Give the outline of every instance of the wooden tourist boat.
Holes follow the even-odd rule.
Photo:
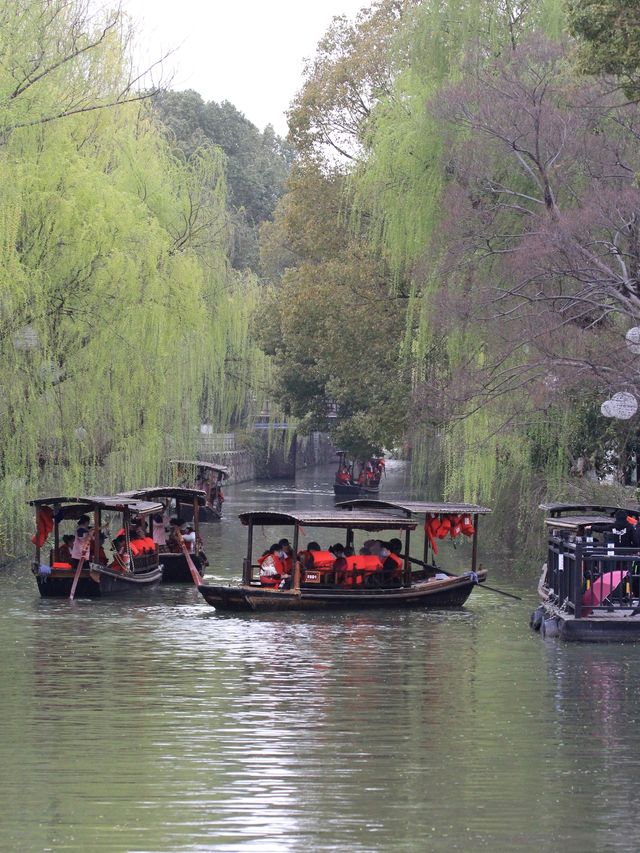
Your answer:
[[[196,460],[171,460],[178,485],[205,492],[205,505],[199,506],[198,515],[198,521],[206,523],[221,520],[224,497],[222,486],[229,475],[229,469],[225,467],[212,462]],[[186,521],[193,520],[194,507],[190,500],[178,503],[178,514]]]
[[[36,549],[32,567],[41,597],[94,597],[149,588],[161,581],[162,571],[157,552],[148,547],[139,550],[137,544],[132,547],[132,518],[146,519],[151,515],[162,511],[162,504],[119,496],[82,496],[78,497],[49,497],[28,502],[36,508],[36,533],[32,539]],[[87,544],[91,550],[79,560],[73,560],[65,547],[63,535],[65,526],[70,528],[84,515],[88,516],[93,529],[87,536]],[[52,532],[53,541],[47,556],[43,556],[43,550]],[[110,541],[113,554],[108,557],[102,542],[108,547]],[[122,546],[117,547],[112,540],[117,537]]]
[[[243,563],[242,581],[236,585],[200,585],[199,590],[209,604],[220,610],[298,610],[354,608],[450,608],[464,605],[475,585],[486,580],[487,572],[476,568],[477,549],[475,535],[470,570],[458,575],[442,572],[432,563],[410,557],[410,534],[418,525],[407,505],[385,504],[362,510],[356,506],[328,511],[254,511],[241,514],[240,521],[248,528],[247,551]],[[302,536],[310,538],[323,532],[338,530],[345,532],[344,548],[347,554],[356,549],[355,534],[396,531],[404,540],[396,539],[404,553],[394,552],[397,558],[389,570],[389,557],[382,563],[382,557],[360,560],[361,556],[331,558],[330,551],[301,550]],[[265,526],[289,529],[293,556],[289,588],[269,586],[259,574],[260,568],[253,555],[255,534]],[[477,512],[489,512],[482,508],[476,508]]]
[[[208,562],[202,547],[199,526],[199,510],[205,506],[206,496],[205,491],[183,487],[159,486],[120,493],[126,497],[158,502],[163,505],[163,518],[168,519],[173,516],[177,516],[178,520],[186,520],[178,513],[178,508],[187,505],[191,506],[191,517],[196,538],[196,551],[190,555],[192,562],[202,577]],[[163,583],[192,583],[192,577],[190,567],[178,541],[169,536],[165,545],[158,545],[160,563],[163,567],[162,578]]]
[[[556,636],[569,641],[604,642],[640,640],[640,505],[621,507],[601,505],[546,503],[539,506],[546,512],[545,523],[548,535],[547,557],[537,586],[541,604],[531,616],[530,625],[545,637]]]
[[[374,496],[378,494],[384,468],[384,459],[380,457],[372,457],[366,462],[359,463],[359,473],[355,474],[353,462],[349,462],[347,451],[337,451],[338,463],[334,481],[334,495],[341,497],[356,497],[362,495],[369,495]]]

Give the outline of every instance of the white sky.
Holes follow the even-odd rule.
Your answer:
[[[122,0],[123,8],[135,22],[138,41],[144,54],[140,61],[152,62],[173,47],[177,50],[165,63],[164,74],[172,77],[170,88],[176,90],[193,89],[200,93],[205,101],[230,101],[261,130],[270,122],[281,136],[287,134],[285,112],[301,85],[304,59],[313,57],[317,44],[335,15],[343,15],[353,20],[360,8],[369,6],[368,0],[232,0]]]

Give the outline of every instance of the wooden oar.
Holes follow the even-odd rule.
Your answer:
[[[483,582],[476,585],[480,589],[495,592],[504,596],[520,601],[523,599],[518,596],[488,585]],[[436,568],[416,558],[409,557],[409,561],[425,568]],[[441,568],[438,567],[437,570],[451,577],[458,577],[458,576]],[[404,555],[398,555],[403,559],[404,559]]]
[[[74,576],[70,593],[69,600],[73,600],[83,565],[86,557],[88,553],[88,548],[84,551],[78,563]]]
[[[180,531],[176,529],[176,537],[180,545],[186,559],[194,584],[198,587],[203,584],[202,578],[195,565]]]

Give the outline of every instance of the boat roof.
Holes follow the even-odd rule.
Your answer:
[[[135,490],[125,491],[119,494],[123,496],[138,499],[150,499],[166,497],[179,499],[183,498],[192,500],[196,497],[199,505],[205,505],[206,501],[206,493],[202,490],[177,486],[158,486]]]
[[[545,518],[545,524],[550,527],[555,528],[561,528],[574,530],[583,527],[595,528],[602,527],[606,527],[610,528],[615,523],[615,519],[609,515],[580,515],[576,516],[550,517]]]
[[[215,471],[220,473],[227,478],[229,475],[229,468],[209,461],[193,460],[170,460],[171,464],[180,465],[191,465],[196,467],[200,467]]]
[[[243,525],[297,525],[312,527],[356,528],[375,531],[389,529],[415,530],[416,522],[409,518],[373,512],[357,511],[348,514],[342,511],[330,510],[315,510],[287,512],[276,510],[260,510],[241,513],[239,517]]]
[[[73,504],[120,512],[127,508],[136,514],[143,515],[163,511],[162,503],[140,500],[122,495],[115,496],[65,496],[40,498],[29,501],[29,505],[35,506],[67,504]]]
[[[543,510],[552,514],[562,514],[569,513],[574,514],[579,511],[586,513],[599,513],[614,516],[618,511],[623,511],[636,516],[640,515],[640,505],[616,506],[601,504],[573,503],[551,502],[547,502],[539,504],[539,509]]]
[[[490,514],[492,509],[472,504],[465,503],[447,502],[403,501],[392,502],[373,499],[361,498],[335,503],[338,508],[352,511],[356,509],[387,510],[396,510],[404,512],[407,516],[418,515],[425,513],[438,514],[450,513],[455,514]]]

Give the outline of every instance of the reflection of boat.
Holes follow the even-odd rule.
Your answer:
[[[205,504],[199,508],[199,522],[212,522],[220,519],[222,515],[222,507],[224,500],[222,485],[229,475],[229,471],[226,467],[206,461],[194,460],[172,460],[171,464],[174,466],[174,476],[179,485],[204,491],[205,495]],[[179,515],[186,521],[193,520],[193,504],[189,501],[179,503],[178,508]]]
[[[350,462],[346,451],[337,451],[338,459],[338,465],[334,481],[334,495],[345,497],[349,496],[354,497],[361,495],[370,495],[374,496],[378,493],[384,468],[384,459],[380,457],[372,457],[365,462],[360,462],[357,476],[354,470],[355,466],[354,462]]]
[[[409,506],[370,501],[377,506],[363,510],[356,506],[330,511],[254,511],[240,514],[241,522],[248,528],[247,551],[243,563],[242,583],[233,586],[203,585],[198,588],[208,603],[221,610],[376,608],[391,607],[449,608],[463,606],[476,583],[486,580],[486,571],[476,571],[476,532],[472,551],[470,571],[458,575],[442,572],[433,564],[410,557],[410,534],[417,526]],[[253,557],[256,535],[265,526],[291,527],[292,562],[289,580],[276,587],[267,585],[265,578],[255,573],[259,566]],[[345,533],[344,548],[324,551],[307,546],[307,550],[301,550],[301,536],[310,537],[315,536],[337,529]],[[382,532],[397,531],[405,540],[396,539],[395,561],[386,556],[388,543],[369,539],[369,551],[363,546],[356,555],[355,533]],[[433,512],[449,512],[448,505],[429,504]],[[490,512],[484,508],[473,507],[476,512]],[[339,556],[342,549],[347,556]],[[420,565],[417,571],[411,566]]]
[[[537,588],[542,604],[531,616],[530,625],[545,636],[558,636],[567,640],[598,642],[640,639],[640,507],[621,507],[553,503],[540,505],[549,514],[545,519],[548,535],[547,559]]]
[[[131,518],[135,517],[145,519],[152,514],[162,511],[162,504],[123,497],[84,496],[80,497],[54,497],[29,501],[36,509],[37,532],[33,538],[36,549],[32,570],[36,578],[40,594],[44,597],[70,597],[78,561],[69,560],[62,538],[65,522],[75,522],[87,514],[93,526],[87,537],[88,556],[82,560],[74,594],[79,597],[99,597],[103,595],[147,588],[161,581],[162,572],[157,553],[151,548],[140,549],[132,546]],[[121,530],[123,546],[119,550],[112,542],[113,554],[111,564],[102,546],[107,540],[106,532],[114,522]],[[42,549],[52,531],[53,546],[43,560]]]
[[[205,506],[205,492],[201,490],[169,486],[160,486],[121,493],[126,497],[161,502],[165,516],[171,505],[175,501],[176,515],[179,515],[176,507],[191,506],[191,516],[198,546],[201,541],[199,529],[199,510]],[[185,556],[177,542],[173,543],[169,540],[167,545],[159,547],[159,560],[163,567],[162,578],[164,583],[186,582],[191,583],[193,579]],[[191,554],[191,559],[201,576],[207,564],[206,556],[199,546],[196,553]],[[180,514],[181,519],[187,520]]]

